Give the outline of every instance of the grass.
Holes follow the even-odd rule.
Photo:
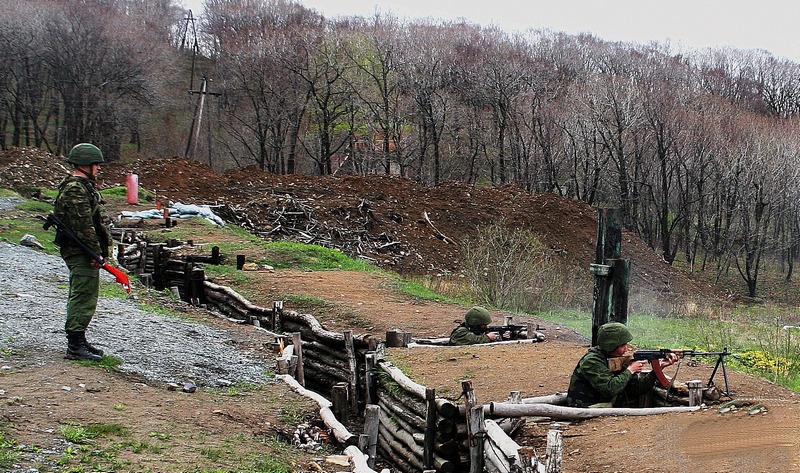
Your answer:
[[[0,425],[0,469],[4,470],[11,467],[19,455],[18,446],[16,442],[6,437],[5,430],[5,424],[3,421]]]
[[[182,434],[152,431],[147,434],[148,439],[136,439],[125,425],[113,423],[94,423],[83,425],[69,421],[62,425],[60,431],[62,437],[72,444],[66,447],[56,462],[62,471],[75,473],[96,471],[111,472],[134,471],[174,471],[158,468],[158,458],[169,458],[172,448],[182,448],[187,440]],[[242,473],[287,473],[293,471],[292,464],[296,464],[300,452],[296,447],[284,443],[275,438],[262,439],[237,433],[233,438],[224,438],[221,446],[197,445],[199,460],[193,469],[182,471],[209,472],[225,472],[234,471],[221,465],[237,465],[236,471]],[[18,456],[16,442],[4,440],[0,424],[0,470],[11,466]],[[257,454],[239,452],[236,447],[241,443],[249,440],[265,445],[269,453]]]
[[[281,241],[267,244],[267,260],[269,264],[277,269],[284,269],[288,268],[318,270],[340,270],[351,271],[382,272],[382,270],[367,262],[351,258],[337,250],[318,246],[299,243]]]
[[[74,362],[80,365],[85,366],[95,366],[103,368],[109,371],[111,371],[115,369],[123,363],[121,359],[111,355],[103,355],[101,360],[97,361],[81,360],[75,360]]]

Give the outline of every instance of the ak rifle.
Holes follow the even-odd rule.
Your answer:
[[[104,258],[99,255],[86,245],[74,232],[70,227],[54,214],[50,213],[47,217],[43,226],[43,230],[49,230],[51,226],[55,226],[61,234],[79,246],[86,255],[96,262],[105,270],[114,276],[117,283],[121,284],[127,293],[131,293],[131,285],[128,276],[121,270],[112,266],[106,262]]]
[[[484,328],[474,327],[470,329],[477,335],[493,332],[496,332],[502,335],[507,332],[511,335],[505,340],[514,340],[522,338],[521,333],[525,332],[527,336],[528,325],[516,324],[509,324],[505,325],[488,325]],[[546,330],[537,324],[535,324],[534,331]]]
[[[667,388],[671,387],[671,382],[664,374],[659,360],[666,358],[668,354],[676,354],[679,358],[690,357],[702,357],[704,356],[717,357],[716,363],[707,383],[708,388],[714,385],[713,380],[719,368],[721,367],[725,384],[725,395],[729,396],[730,394],[725,363],[725,356],[733,354],[725,349],[722,351],[704,352],[693,350],[687,350],[667,349],[663,348],[661,349],[648,349],[636,350],[632,354],[625,357],[629,361],[648,361],[652,368],[654,374],[662,387]]]

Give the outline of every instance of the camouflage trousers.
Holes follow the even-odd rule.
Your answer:
[[[69,290],[66,308],[66,314],[65,330],[83,332],[88,326],[95,313],[99,294],[99,270],[91,266],[91,258],[83,254],[63,257],[69,270]]]

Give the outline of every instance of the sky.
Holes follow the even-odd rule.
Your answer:
[[[777,57],[800,62],[800,2],[794,0],[512,0],[297,0],[306,7],[316,10],[329,18],[355,15],[368,17],[377,12],[392,13],[401,19],[428,18],[446,20],[462,19],[485,26],[497,26],[509,32],[520,32],[529,29],[547,29],[574,34],[587,32],[607,41],[621,41],[645,44],[654,41],[669,43],[673,52],[686,52],[698,48],[730,46],[741,49],[765,49]],[[203,0],[185,1],[197,16],[202,11],[199,5]]]

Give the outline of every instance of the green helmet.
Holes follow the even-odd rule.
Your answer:
[[[92,144],[88,143],[81,143],[74,146],[70,151],[67,157],[67,162],[76,165],[90,165],[104,162],[103,154],[99,148]]]
[[[605,352],[610,352],[612,351],[621,345],[626,344],[632,340],[632,336],[629,330],[624,324],[617,322],[612,322],[603,325],[599,328],[597,336],[597,341],[599,348]]]
[[[465,321],[467,326],[472,326],[487,325],[491,323],[491,317],[488,310],[483,307],[479,306],[474,306],[466,313],[465,317]]]

